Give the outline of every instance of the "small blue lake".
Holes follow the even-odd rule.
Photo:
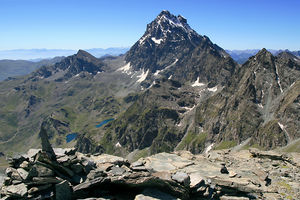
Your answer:
[[[72,134],[68,134],[66,137],[66,142],[68,143],[77,138],[78,134],[79,133],[70,133]]]
[[[108,123],[109,122],[114,120],[114,118],[109,118],[111,119],[107,119],[101,122],[97,125],[95,126],[98,128],[99,128],[104,125]]]

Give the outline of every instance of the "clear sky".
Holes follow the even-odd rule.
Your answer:
[[[294,0],[179,0],[0,0],[0,50],[41,48],[56,49],[79,49],[117,47],[128,47],[134,44],[143,34],[146,28],[146,24],[150,23],[163,9],[167,10],[176,15],[180,14],[185,17],[192,28],[202,35],[207,35],[215,43],[225,49],[248,49],[259,48],[300,50],[300,0]]]

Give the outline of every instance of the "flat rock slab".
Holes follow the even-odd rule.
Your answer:
[[[107,163],[111,163],[115,165],[119,165],[120,166],[124,164],[129,166],[129,164],[128,160],[123,158],[111,155],[105,154],[100,154],[102,155],[94,156],[90,156],[90,159],[96,163],[98,166],[98,164]]]

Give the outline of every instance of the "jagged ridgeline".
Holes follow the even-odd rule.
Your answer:
[[[300,123],[300,58],[284,51],[275,57],[264,48],[242,65],[237,64],[222,48],[215,44],[206,36],[200,35],[191,28],[184,17],[174,15],[167,11],[162,11],[147,27],[145,33],[130,49],[126,54],[118,56],[109,56],[99,59],[82,50],[75,55],[64,58],[55,64],[41,67],[29,75],[0,82],[0,152],[7,156],[40,146],[38,134],[42,128],[47,131],[50,140],[54,147],[77,147],[79,151],[86,153],[104,152],[124,156],[131,160],[159,152],[170,152],[176,150],[188,150],[194,153],[207,152],[211,149],[222,149],[240,145],[236,149],[255,147],[270,149],[285,146],[285,151],[299,151]]]

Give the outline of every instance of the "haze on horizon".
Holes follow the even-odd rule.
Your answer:
[[[152,0],[142,3],[138,0],[124,1],[118,0],[106,1],[88,0],[84,1],[74,0],[59,1],[55,0],[29,0],[25,1],[17,0],[3,0],[0,7],[1,29],[0,36],[1,50],[22,49],[84,49],[118,47],[131,47],[143,34],[147,25],[163,10],[167,10],[176,15],[183,15],[193,29],[202,35],[206,35],[215,43],[225,49],[279,49],[300,50],[300,29],[299,24],[300,14],[298,10],[300,6],[300,1],[294,0],[281,1],[277,0],[252,0],[242,1],[234,0],[222,1],[214,0],[210,1],[198,0],[191,0],[187,2],[176,0],[168,0],[164,1]]]

